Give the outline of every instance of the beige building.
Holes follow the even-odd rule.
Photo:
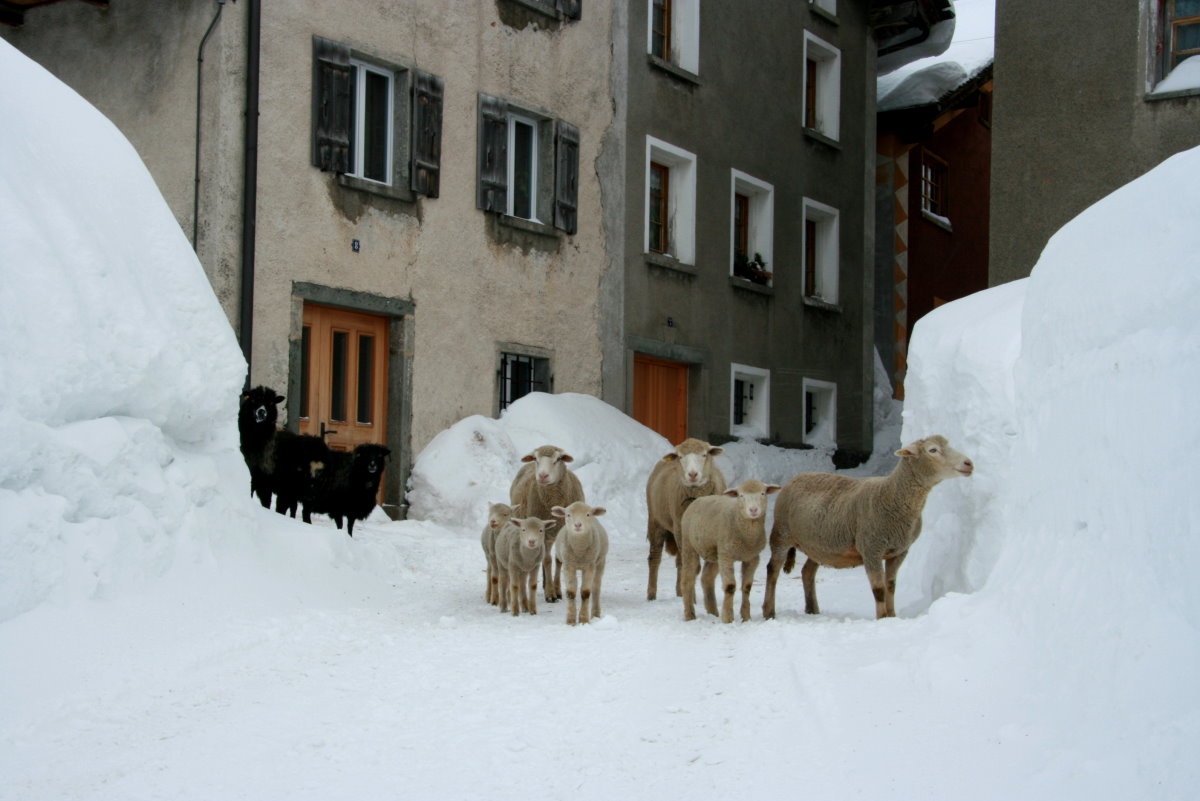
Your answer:
[[[611,120],[611,3],[538,0],[412,0],[402,3],[234,0],[114,0],[106,4],[66,1],[25,11],[22,25],[0,26],[0,35],[63,79],[113,120],[139,151],[196,250],[249,357],[249,384],[267,384],[284,393],[289,423],[345,448],[367,439],[390,444],[395,458],[385,497],[397,512],[412,458],[437,432],[469,414],[495,414],[511,395],[534,389],[601,394],[599,286],[611,262],[606,253],[596,161]]]

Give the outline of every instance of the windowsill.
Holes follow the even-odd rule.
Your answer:
[[[552,226],[539,222],[504,214],[496,214],[496,218],[499,225],[544,237],[558,239],[560,231]]]
[[[1172,91],[1158,92],[1153,90],[1147,93],[1144,99],[1148,102],[1158,101],[1200,96],[1200,86]]]
[[[734,276],[729,276],[729,284],[733,288],[770,297],[774,295],[774,287],[761,285],[745,279]]]
[[[814,16],[820,18],[833,25],[838,25],[838,17],[821,7],[814,4],[809,8]]]
[[[338,173],[337,182],[341,187],[408,203],[416,203],[417,195],[408,189],[397,186],[383,184],[354,176]]]
[[[651,252],[647,252],[643,254],[647,266],[660,268],[693,277],[699,276],[699,272],[695,265],[686,264],[668,255]]]
[[[949,233],[953,233],[953,229],[951,221],[947,218],[930,212],[922,208],[921,213],[923,219]]]
[[[652,54],[647,54],[648,61],[651,66],[683,82],[696,86],[700,86],[700,79],[698,75],[675,64]]]
[[[842,309],[840,305],[832,303],[817,297],[811,296],[804,296],[803,301],[804,305],[812,308],[834,313],[841,313]]]
[[[833,149],[840,151],[842,148],[840,142],[834,139],[814,128],[804,127],[803,132],[805,137],[813,140]]]

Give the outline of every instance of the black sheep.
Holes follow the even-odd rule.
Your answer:
[[[274,470],[274,441],[278,416],[277,404],[283,401],[284,397],[267,387],[260,385],[242,394],[239,408],[238,423],[240,438],[240,448],[250,472],[251,480],[251,495],[257,495],[262,505],[269,508],[271,501],[270,477]]]
[[[331,460],[315,479],[311,502],[305,502],[303,517],[306,522],[311,522],[311,513],[323,513],[328,515],[341,530],[343,517],[348,521],[348,534],[352,536],[354,522],[366,518],[375,507],[378,490],[390,451],[387,447],[375,444],[361,444],[352,453],[330,452]]]
[[[320,437],[295,434],[285,429],[276,434],[275,455],[275,467],[270,486],[276,497],[276,511],[282,514],[290,514],[294,519],[299,504],[304,503],[307,510],[313,495],[317,478],[330,464],[332,452]]]

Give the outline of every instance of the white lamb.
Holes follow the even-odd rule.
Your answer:
[[[563,521],[555,544],[556,560],[567,576],[567,592],[568,604],[566,622],[570,625],[576,625],[576,610],[577,574],[582,572],[582,586],[579,590],[580,600],[579,623],[589,623],[589,597],[591,601],[591,617],[599,617],[601,613],[601,588],[608,549],[608,534],[597,518],[607,513],[604,507],[593,507],[579,500],[567,507],[555,506],[550,512]]]
[[[524,519],[512,518],[499,534],[496,543],[497,568],[500,591],[500,609],[502,613],[508,611],[510,603],[512,616],[518,616],[522,608],[530,614],[537,614],[536,601],[536,584],[538,570],[541,566],[546,552],[545,531],[557,521],[529,517]]]
[[[485,599],[489,604],[496,605],[499,601],[499,589],[495,549],[496,540],[500,532],[509,521],[513,514],[519,510],[519,506],[514,508],[502,503],[489,504],[487,521],[481,533],[481,544],[487,565],[485,593]]]

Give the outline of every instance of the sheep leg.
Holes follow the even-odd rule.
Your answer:
[[[590,565],[583,569],[582,584],[580,591],[580,606],[579,623],[588,623],[590,619],[589,608],[589,604],[592,594],[592,588],[594,583],[595,571],[594,566]]]
[[[684,621],[695,620],[695,587],[696,575],[699,569],[699,555],[692,551],[686,551],[681,554],[681,578],[684,586],[690,588],[689,592],[682,593],[684,608]]]
[[[510,570],[509,590],[511,605],[511,614],[515,617],[519,617],[521,605],[523,600],[528,601],[522,598],[523,583],[519,572],[514,570]]]
[[[658,574],[662,556],[663,543],[660,539],[656,540],[653,536],[649,537],[650,543],[648,561],[649,573],[647,587],[647,600],[652,601],[656,599]]]
[[[809,557],[803,566],[801,574],[803,583],[805,598],[805,610],[806,614],[819,614],[820,612],[815,589],[815,577],[820,564]]]
[[[601,591],[601,587],[604,571],[604,564],[602,563],[596,568],[592,584],[592,610],[591,617],[596,618],[601,616],[600,599]]]
[[[740,611],[741,620],[745,622],[751,619],[749,598],[754,575],[761,557],[757,555],[742,562],[742,601]]]
[[[554,594],[555,600],[561,599],[562,595],[561,580],[562,562],[555,557],[555,566],[553,582],[554,582]]]
[[[721,617],[722,623],[731,623],[733,619],[733,602],[736,590],[735,571],[732,558],[719,554],[718,559],[719,572],[722,580],[723,595]]]
[[[555,583],[553,579],[551,563],[552,557],[550,551],[549,542],[547,542],[546,554],[544,557],[542,565],[542,575],[545,600],[548,602],[554,602],[561,596],[555,594]]]
[[[498,566],[496,575],[497,591],[497,600],[499,607],[499,611],[503,613],[508,611],[508,577],[507,570]]]
[[[705,609],[707,613],[715,616],[718,615],[715,594],[715,580],[719,567],[717,561],[707,561],[706,559],[701,575],[701,582],[704,598]]]
[[[577,570],[573,565],[568,571],[568,581],[567,594],[568,604],[566,618],[567,625],[576,625],[577,619],[576,597],[578,588],[577,581]]]
[[[885,572],[883,568],[883,560],[879,558],[868,558],[864,556],[864,565],[875,601],[877,620],[886,617],[886,585]]]
[[[898,569],[906,557],[907,550],[897,555],[885,560],[885,614],[889,617],[895,617],[895,591]]]
[[[775,615],[775,598],[776,586],[783,561],[786,548],[773,549],[766,568],[766,583],[762,611],[764,619],[773,619]]]
[[[536,566],[528,572],[527,579],[528,586],[527,605],[527,610],[530,614],[537,615],[536,601],[537,579],[537,569]]]

